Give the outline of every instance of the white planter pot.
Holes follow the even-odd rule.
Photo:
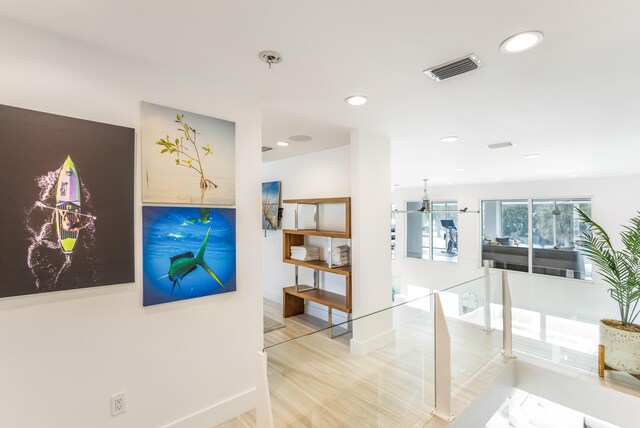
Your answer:
[[[610,367],[631,374],[640,374],[640,333],[622,330],[608,326],[601,321],[600,323],[599,336],[600,344],[604,346],[604,350],[605,364]]]

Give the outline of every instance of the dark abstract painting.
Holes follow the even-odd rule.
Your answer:
[[[0,212],[0,232],[3,236],[0,257],[3,274],[0,280],[0,297],[12,296],[134,282],[134,129],[0,105],[0,141],[5,155],[0,177],[5,185],[0,187],[3,208]]]

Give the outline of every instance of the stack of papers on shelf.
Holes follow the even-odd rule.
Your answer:
[[[320,252],[318,247],[310,246],[291,246],[291,259],[304,261],[319,260],[320,258]]]
[[[332,249],[332,255],[331,253],[332,263],[333,266],[345,266],[349,265],[349,245],[341,245]]]

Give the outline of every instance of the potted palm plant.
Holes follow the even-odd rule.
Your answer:
[[[608,367],[636,375],[640,375],[640,326],[635,324],[640,313],[640,212],[630,220],[629,224],[623,226],[623,230],[620,234],[624,247],[618,250],[614,248],[607,232],[587,215],[583,210],[577,209],[581,220],[585,223],[587,230],[583,233],[578,245],[582,250],[593,262],[605,282],[612,287],[608,291],[613,300],[618,304],[620,312],[620,320],[603,319],[600,323],[600,345],[604,347],[604,360],[600,362],[600,374],[603,375],[603,362]]]

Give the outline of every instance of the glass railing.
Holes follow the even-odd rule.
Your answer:
[[[525,274],[503,271],[507,278],[510,300],[509,310],[511,318],[509,333],[513,353],[517,356],[539,359],[597,376],[598,371],[599,323],[600,318],[618,318],[617,306],[607,293],[608,285],[599,281],[583,281],[569,269],[559,268],[549,268],[549,263],[545,263],[546,267],[533,265],[532,270],[542,274]],[[610,372],[607,376],[608,380],[635,390],[640,389],[640,381],[629,375],[619,372]],[[497,308],[494,319],[496,328],[503,329],[502,307]]]
[[[430,412],[441,407],[450,413],[452,400],[455,408],[462,406],[457,397],[474,375],[502,349],[500,330],[490,327],[497,317],[494,313],[500,302],[498,273],[492,273],[439,290],[424,289],[419,297],[395,302],[394,306],[267,347],[269,391],[274,426],[412,426],[422,424],[433,417]],[[446,397],[440,396],[436,404],[436,359],[441,368],[446,366],[448,375],[440,383],[445,385]],[[438,359],[435,348],[450,349],[449,359]],[[436,336],[436,322],[449,333]],[[445,322],[438,321],[439,314]]]
[[[513,344],[514,351],[534,356],[576,369],[597,373],[598,333],[598,317],[603,314],[601,310],[606,303],[606,285],[575,279],[584,279],[584,273],[564,268],[550,267],[550,262],[543,265],[533,265],[532,271],[538,275],[525,275],[509,274],[511,301]],[[594,312],[594,307],[601,307]]]
[[[424,260],[405,257],[399,257],[392,261],[392,283],[394,290],[395,301],[402,301],[420,297],[419,293],[423,293],[424,289],[439,290],[454,286],[473,278],[477,278],[484,275],[483,266],[480,258],[457,257],[456,262],[445,262],[437,260]]]
[[[496,321],[500,320],[501,304],[500,279],[499,272],[494,271],[489,273],[489,278],[482,277],[439,291],[438,295],[442,303],[451,340],[451,371],[452,393],[454,400],[454,407],[458,408],[464,403],[455,403],[455,397],[468,386],[470,379],[502,350],[502,329],[496,329]]]
[[[432,306],[433,296],[430,294],[335,326],[296,338],[267,348],[269,386],[274,426],[412,426],[427,417],[434,406],[434,338]],[[350,333],[330,338],[346,329]]]
[[[417,267],[413,277],[401,278],[399,292],[394,292],[394,306],[265,348],[263,356],[269,356],[264,372],[268,377],[271,426],[423,426],[434,414],[445,419],[462,411],[473,398],[469,391],[478,391],[494,378],[480,375],[491,363],[504,360],[495,357],[502,351],[507,356],[528,355],[597,375],[598,317],[616,317],[616,308],[606,293],[607,285],[591,281],[567,280],[565,275],[535,275],[478,267],[478,260],[460,260],[463,270],[477,274],[474,279],[440,287]],[[609,378],[637,389],[639,383],[633,377],[612,373]],[[593,307],[599,308],[594,317]]]

